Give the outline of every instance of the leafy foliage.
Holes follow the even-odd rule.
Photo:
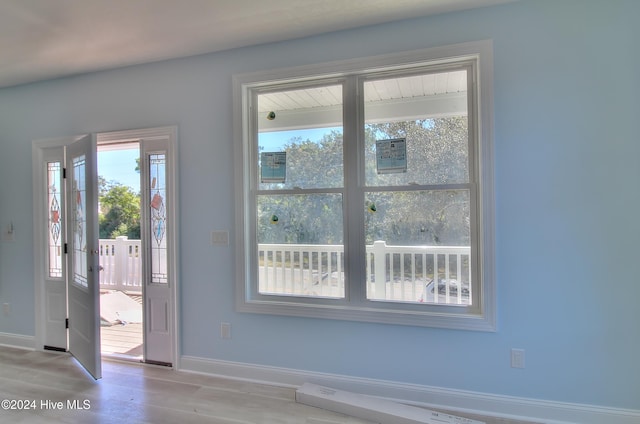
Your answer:
[[[115,238],[119,236],[128,236],[129,239],[140,239],[140,196],[129,187],[114,181],[107,182],[104,178],[99,177],[99,203],[100,207],[99,216],[99,228],[100,238],[109,239]]]
[[[412,121],[405,121],[368,125],[368,132],[365,169],[367,186],[409,186],[421,185],[432,186],[465,183],[469,181],[468,159],[468,130],[466,117],[450,117]],[[365,201],[376,206],[376,213],[367,215],[365,223],[367,243],[384,239],[388,244],[405,245],[470,245],[469,215],[469,193],[465,190],[429,190],[423,191],[367,192]],[[406,138],[407,150],[407,173],[378,174],[376,170],[375,140]]]
[[[401,187],[405,189],[393,191],[366,189],[362,209],[365,214],[365,228],[367,245],[376,240],[385,240],[388,244],[405,245],[470,245],[470,195],[468,190],[437,188],[443,185],[463,184],[469,182],[468,153],[468,130],[466,117],[448,117],[411,121],[371,124],[365,128],[365,184],[367,188],[384,187]],[[338,194],[330,193],[260,195],[257,200],[258,239],[260,243],[330,244],[343,244],[342,197]],[[343,187],[343,134],[335,129],[316,142],[293,137],[283,148],[287,153],[287,182],[280,184],[260,184],[261,190],[302,188],[306,189]],[[376,166],[376,140],[405,138],[407,147],[407,173],[378,174]],[[429,190],[412,190],[417,184],[434,188]],[[355,202],[348,207],[357,207]]]

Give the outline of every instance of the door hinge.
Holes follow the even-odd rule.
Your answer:
[[[66,168],[63,167],[62,170],[62,178],[65,179],[66,179]]]
[[[67,317],[65,320],[65,328],[68,329],[69,329],[69,320]]]
[[[64,245],[64,254],[67,254],[68,252],[68,245],[66,242]]]

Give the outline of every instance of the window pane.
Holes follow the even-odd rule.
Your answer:
[[[262,294],[269,294],[340,298],[344,297],[344,260],[342,202],[342,194],[310,194],[306,195],[285,195],[257,196],[258,277],[258,291]]]
[[[364,83],[365,106],[365,162],[366,184],[370,186],[385,186],[465,183],[469,182],[468,158],[467,73],[464,69],[456,71],[373,80]],[[399,167],[394,170],[388,170],[389,152],[388,144],[380,143],[386,140],[403,140],[405,149],[391,153]],[[388,148],[385,152],[380,151],[381,147]]]
[[[334,188],[343,186],[343,146],[342,85],[334,85],[258,94],[258,181],[260,190],[302,188]],[[276,152],[278,160],[273,160]]]
[[[61,162],[49,162],[47,165],[47,178],[48,196],[47,200],[48,208],[48,273],[49,277],[58,278],[62,277],[62,250],[61,227],[62,220],[61,193]]]
[[[168,282],[166,224],[167,224],[166,207],[166,154],[152,154],[148,156],[149,166],[150,219],[151,233],[151,253],[150,257],[151,267],[151,283],[158,283],[165,284]]]
[[[81,156],[73,159],[72,190],[72,195],[73,213],[72,217],[73,245],[73,263],[74,265],[72,283],[87,289],[88,285],[87,258],[88,260],[87,243],[87,239],[86,190],[86,183],[85,179],[86,171],[86,165],[85,156]]]
[[[367,192],[365,218],[367,261],[367,298],[373,300],[457,304],[469,305],[471,292],[470,229],[470,213],[469,192],[465,190],[448,191]]]

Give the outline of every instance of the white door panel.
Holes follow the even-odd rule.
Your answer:
[[[57,350],[66,351],[67,341],[66,318],[67,303],[66,302],[66,286],[64,281],[45,281],[46,287],[45,324],[46,328],[44,344],[47,348]]]

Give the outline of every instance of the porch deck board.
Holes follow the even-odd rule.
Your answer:
[[[122,355],[127,355],[141,358],[143,350],[143,323],[127,323],[126,325],[118,324],[107,326],[101,326],[101,350],[102,354],[113,355],[111,354]],[[138,294],[126,294],[137,302],[141,305],[141,296]]]
[[[137,356],[142,355],[142,324],[138,323],[132,323],[134,324],[106,326],[101,327],[101,350],[103,354],[117,354]]]

